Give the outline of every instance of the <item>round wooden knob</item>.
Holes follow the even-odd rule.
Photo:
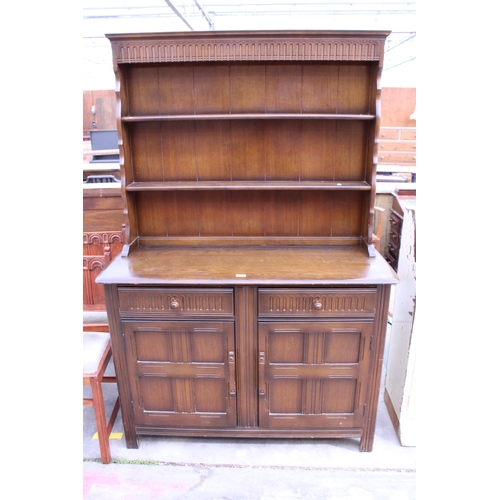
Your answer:
[[[317,310],[321,310],[323,307],[322,302],[321,304],[320,300],[315,300],[314,303],[314,308]]]
[[[180,305],[178,301],[175,299],[172,300],[170,305],[171,309],[178,309]]]

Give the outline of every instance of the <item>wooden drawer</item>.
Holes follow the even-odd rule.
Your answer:
[[[412,165],[416,163],[416,153],[392,152],[388,152],[380,151],[378,157],[379,163],[395,164],[403,166],[407,164],[412,164]]]
[[[233,289],[197,289],[175,288],[155,288],[121,287],[118,290],[120,313],[122,317],[150,317],[155,315],[159,317],[196,317],[203,316],[234,317]]]
[[[373,316],[375,311],[376,288],[367,288],[365,289],[340,289],[336,290],[328,289],[260,289],[258,293],[258,309],[259,317],[318,317],[341,316],[356,316],[360,315]]]
[[[381,141],[379,144],[379,154],[382,153],[391,151],[394,152],[401,152],[414,153],[416,150],[416,143],[412,141]]]
[[[416,140],[416,129],[410,129],[408,130],[401,130],[401,134],[400,139],[403,140]]]
[[[390,243],[391,241],[394,245],[399,246],[400,244],[401,235],[401,231],[396,228],[391,228],[390,231],[389,235]]]
[[[400,250],[399,244],[398,244],[391,238],[388,245],[387,249],[390,254],[396,259],[398,259],[399,255],[399,248]]]
[[[385,256],[386,261],[388,262],[395,271],[397,271],[398,260],[388,251]]]
[[[389,231],[390,235],[390,239],[392,240],[395,245],[399,246],[401,237],[401,233],[403,220],[401,216],[393,210],[391,208],[390,221],[389,219],[390,226]]]
[[[398,214],[395,210],[391,209],[390,214],[390,222],[391,226],[395,226],[399,228],[402,226],[403,218],[400,214]]]
[[[386,140],[399,140],[399,129],[386,129],[382,127],[381,126],[380,133],[380,138]]]

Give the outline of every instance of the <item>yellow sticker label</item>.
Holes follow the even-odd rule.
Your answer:
[[[116,440],[121,440],[123,436],[123,433],[111,433],[109,437],[110,441],[111,439]],[[93,436],[93,438],[91,439],[97,440],[98,438],[98,433],[96,432]]]

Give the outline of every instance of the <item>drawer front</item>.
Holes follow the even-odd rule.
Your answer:
[[[392,211],[390,218],[390,237],[396,245],[400,244],[402,226],[403,222],[402,218],[396,213]]]
[[[416,163],[416,155],[413,153],[396,152],[385,152],[379,153],[378,157],[378,161],[380,164],[385,163],[400,165],[412,165]]]
[[[415,142],[411,141],[379,141],[379,151],[386,152],[392,151],[393,152],[400,152],[413,153],[416,149]]]
[[[398,264],[398,259],[395,257],[389,252],[387,252],[385,256],[386,261],[390,264],[393,269],[397,272]]]
[[[401,232],[394,228],[391,228],[390,231],[389,235],[390,239],[393,243],[395,245],[399,246],[401,238]]]
[[[122,287],[118,289],[120,313],[122,317],[140,317],[144,316],[173,317],[192,317],[207,316],[234,317],[233,294],[233,289],[195,289],[173,288],[146,288]]]
[[[394,258],[394,259],[396,262],[399,258],[399,247],[395,246],[394,244],[390,243],[388,246],[387,251],[388,249],[387,254]]]
[[[401,228],[403,221],[403,217],[401,217],[398,213],[391,209],[390,218],[390,223],[391,227],[400,228]]]
[[[380,132],[380,137],[381,139],[390,140],[399,140],[399,130],[395,129],[388,129],[381,127]]]
[[[416,140],[416,130],[401,130],[401,135],[400,139],[404,141],[405,140]]]
[[[336,290],[328,289],[259,289],[258,304],[259,317],[319,317],[342,316],[373,316],[375,312],[376,292],[375,287],[365,289],[340,289]]]

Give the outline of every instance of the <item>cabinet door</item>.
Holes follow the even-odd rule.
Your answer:
[[[133,408],[136,425],[180,427],[234,427],[236,423],[235,405],[234,334],[234,324],[230,322],[202,321],[168,321],[164,322],[132,322],[124,324],[125,338]]]
[[[370,342],[374,324],[370,322],[333,322],[323,323],[292,322],[288,323],[259,323],[259,426],[265,428],[352,428],[361,426],[365,409]]]

